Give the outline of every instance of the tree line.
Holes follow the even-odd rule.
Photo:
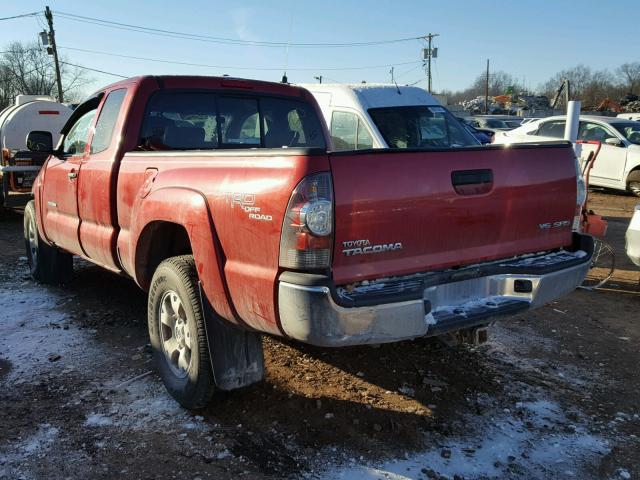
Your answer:
[[[31,95],[44,95],[57,96],[57,90],[55,68],[53,58],[36,42],[29,44],[14,42],[6,46],[0,54],[0,110],[14,103],[16,95],[26,94]],[[64,57],[60,57],[60,65],[64,98],[68,102],[78,101],[83,94],[82,87],[92,81],[83,69],[75,66],[69,65]]]
[[[489,95],[493,96],[525,92],[530,94],[545,95],[551,99],[556,93],[564,78],[570,81],[572,99],[581,100],[584,107],[597,107],[606,97],[617,102],[629,95],[640,95],[640,62],[631,62],[622,64],[612,72],[608,70],[594,70],[583,64],[558,72],[532,92],[528,92],[525,86],[515,76],[503,71],[489,72]],[[453,104],[485,95],[486,72],[477,76],[474,82],[467,89],[460,91],[445,91],[441,93],[449,98],[449,102]]]

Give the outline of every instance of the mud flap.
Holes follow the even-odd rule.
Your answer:
[[[240,329],[219,318],[213,309],[203,293],[201,285],[199,285],[200,297],[202,303],[205,320],[207,340],[214,378],[216,385],[219,389],[227,391],[241,388],[262,381],[264,373],[264,361],[261,337],[258,333]]]

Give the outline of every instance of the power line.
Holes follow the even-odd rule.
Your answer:
[[[361,42],[331,43],[298,43],[246,40],[231,38],[181,32],[138,25],[129,24],[85,16],[62,12],[55,10],[56,15],[64,19],[85,23],[89,23],[107,27],[144,33],[161,36],[214,43],[280,48],[284,47],[299,48],[335,48],[356,47],[373,46],[406,42],[415,40],[422,37],[411,37],[392,39]]]
[[[92,71],[104,74],[122,78],[125,79],[130,77],[127,76],[118,74],[101,70],[79,65],[64,61],[60,61],[60,63],[67,65],[72,66],[86,70]]]
[[[0,18],[0,21],[9,20],[14,19],[27,17],[36,16],[40,13],[37,12],[31,12],[33,13],[29,13],[18,15],[8,17]]]
[[[139,60],[178,65],[211,68],[234,70],[278,71],[282,71],[282,67],[244,67],[224,65],[218,65],[194,63],[177,61],[121,54],[116,53],[71,47],[58,46],[59,49],[63,49],[88,53]],[[421,61],[409,61],[383,65],[375,65],[351,67],[308,67],[288,68],[289,71],[337,71],[360,70],[383,68],[421,63]]]

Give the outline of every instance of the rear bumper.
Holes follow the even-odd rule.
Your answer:
[[[323,277],[283,274],[280,278],[278,289],[279,316],[283,332],[290,337],[309,344],[332,347],[392,342],[424,336],[432,336],[488,323],[495,317],[512,314],[541,306],[572,291],[582,283],[590,266],[593,244],[592,237],[576,234],[577,248],[572,252],[541,254],[468,267],[451,272],[428,273],[370,283],[363,287],[355,287],[354,294],[342,292]],[[381,294],[384,289],[392,293]]]

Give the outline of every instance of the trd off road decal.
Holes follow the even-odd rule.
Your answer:
[[[251,193],[239,193],[227,192],[225,195],[226,200],[232,208],[238,207],[248,214],[248,218],[252,220],[263,221],[273,221],[273,217],[270,215],[262,213],[261,208],[262,207],[256,206],[256,195]]]

